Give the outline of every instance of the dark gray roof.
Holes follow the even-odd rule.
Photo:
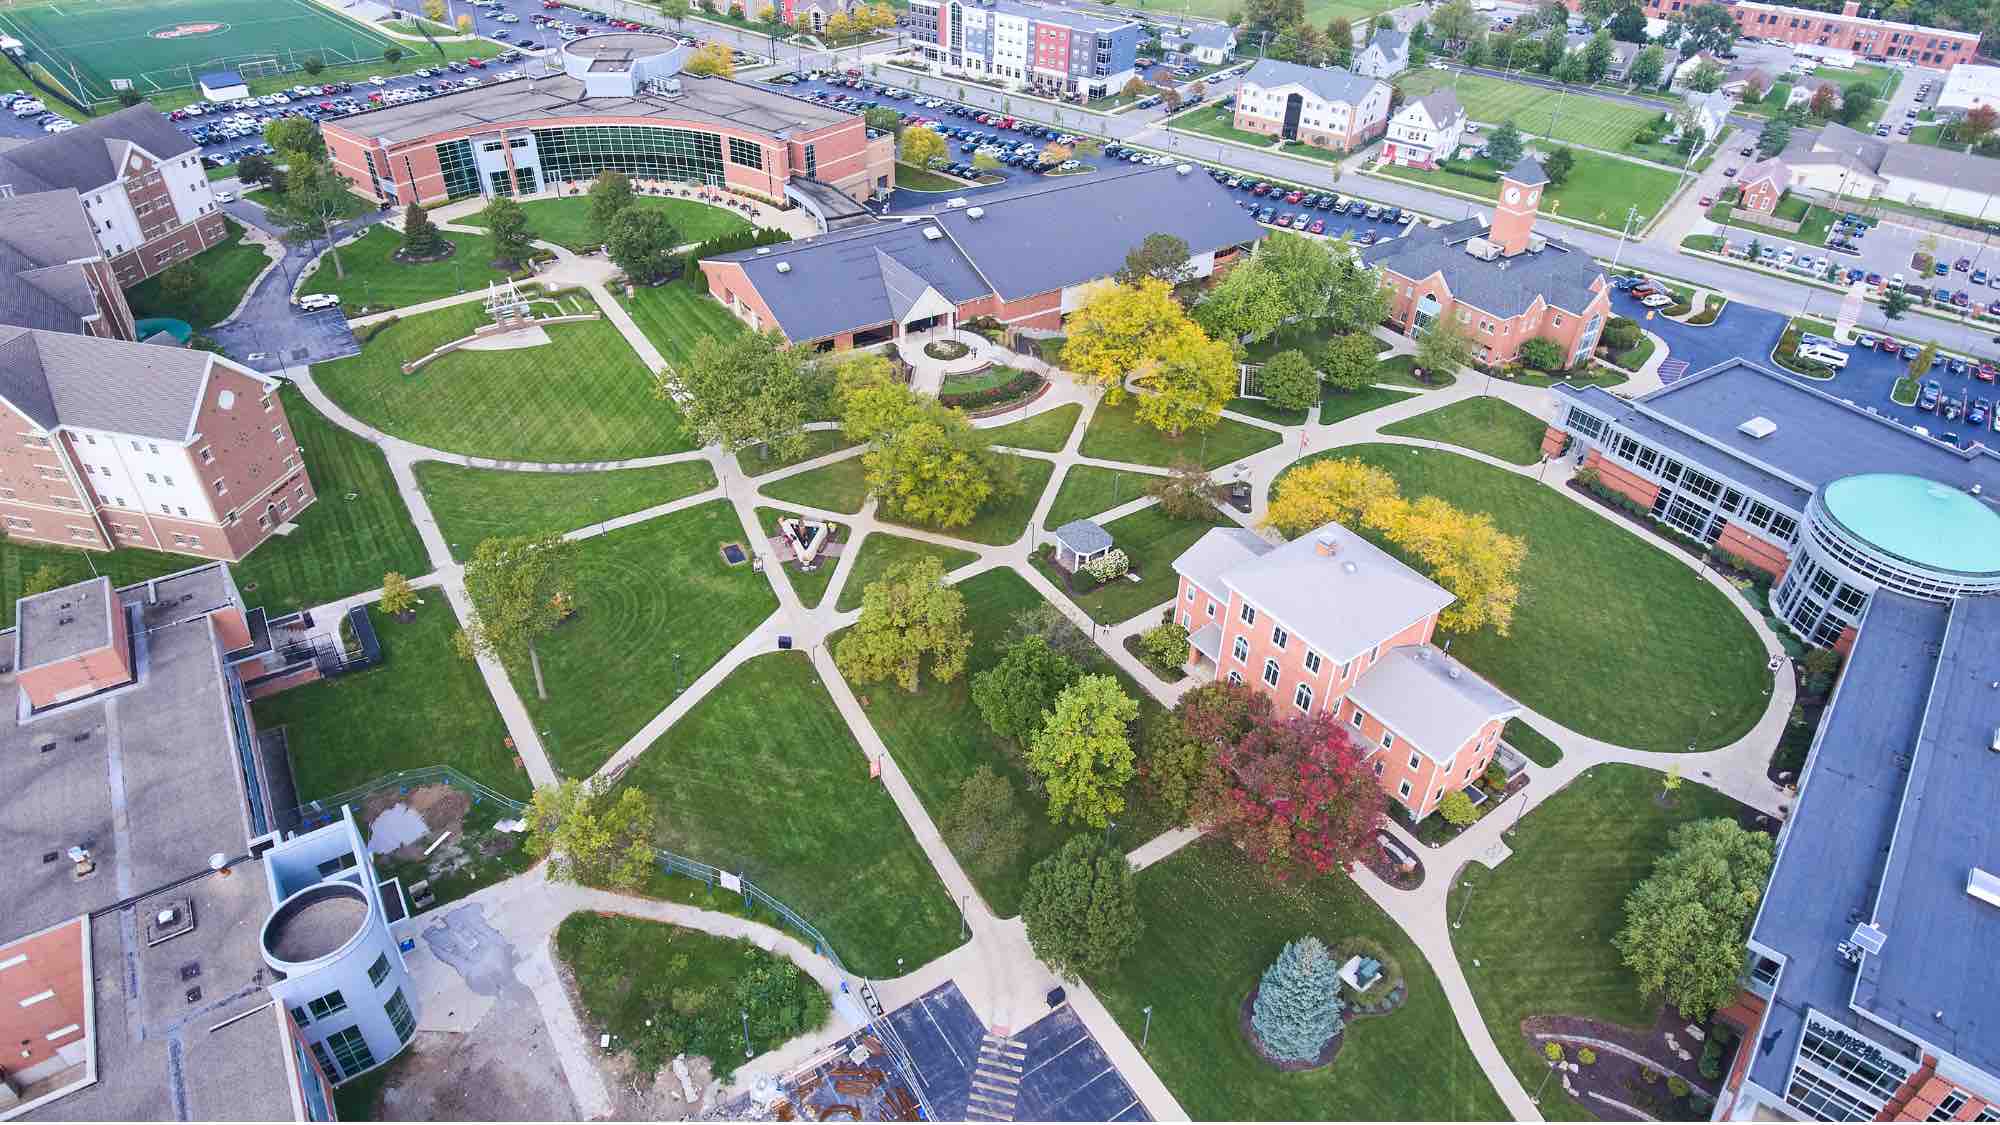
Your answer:
[[[1557,392],[1582,402],[1626,428],[1696,460],[1715,464],[1718,470],[1798,511],[1811,492],[1844,476],[1866,473],[1907,473],[1963,489],[1978,485],[1989,503],[2000,494],[2000,455],[1982,446],[1966,451],[1929,439],[1900,424],[1792,378],[1741,360],[1722,364],[1628,402],[1595,387],[1582,390],[1558,383]],[[1750,438],[1735,427],[1757,416],[1776,422],[1777,430],[1764,438]]]
[[[1409,35],[1405,32],[1391,28],[1384,28],[1376,33],[1369,42],[1369,46],[1379,46],[1386,55],[1393,57],[1406,52],[1409,42]]]
[[[1077,553],[1087,555],[1108,549],[1114,545],[1113,537],[1102,527],[1093,521],[1086,519],[1077,519],[1064,524],[1054,530],[1055,537]]]
[[[84,122],[76,128],[0,151],[0,184],[10,184],[16,194],[66,188],[87,191],[100,188],[120,178],[114,156],[123,157],[122,143],[129,142],[162,160],[196,150],[197,145],[149,105],[141,104]]]
[[[1905,775],[1897,763],[1916,743],[1948,613],[1948,607],[1881,591],[1873,595],[1807,763],[1800,796],[1782,838],[1773,874],[1752,929],[1752,941],[1785,959],[1758,1042],[1753,1043],[1751,1079],[1764,1089],[1783,1094],[1808,1007],[1844,1021],[1856,973],[1835,951],[1871,909],[1869,897],[1894,831]]]
[[[108,578],[100,577],[17,599],[14,662],[16,671],[32,670],[108,646],[112,641],[111,614],[116,598]]]
[[[898,316],[891,294],[892,281],[907,285],[911,273],[956,304],[992,292],[956,245],[947,237],[926,238],[925,231],[938,229],[931,221],[873,223],[772,247],[721,255],[720,260],[738,262],[788,338],[795,341],[815,340],[892,321]],[[883,262],[893,261],[895,278],[884,276]]]
[[[0,198],[0,279],[17,279],[19,284],[0,284],[0,324],[72,332],[82,330],[81,320],[98,312],[95,294],[80,262],[101,255],[75,189],[65,188]]]
[[[1872,173],[1879,171],[1890,147],[1911,147],[1906,145],[1892,146],[1885,141],[1830,122],[1816,132],[1805,130],[1796,131],[1780,155],[1789,165],[1834,164]]]
[[[1525,185],[1540,185],[1549,182],[1546,174],[1539,162],[1529,156],[1524,154],[1506,174],[1506,178]]]
[[[60,332],[0,326],[0,395],[47,430],[61,424],[181,442],[189,435],[212,362],[221,362],[210,353],[178,347],[166,347]]]
[[[1453,298],[1495,316],[1512,317],[1528,311],[1537,295],[1558,308],[1580,315],[1592,302],[1605,274],[1590,256],[1555,238],[1544,238],[1544,249],[1496,261],[1485,261],[1467,254],[1464,246],[1472,237],[1483,237],[1490,228],[1484,219],[1470,218],[1433,229],[1417,223],[1405,235],[1360,250],[1362,260],[1370,266],[1386,268],[1416,282],[1440,273]]]
[[[1422,107],[1433,123],[1443,129],[1465,117],[1463,107],[1453,91],[1448,88],[1441,88],[1406,105],[1406,110],[1412,106]]]
[[[931,287],[925,280],[878,247],[876,251],[877,264],[889,302],[889,309],[893,318],[900,320],[905,317]]]
[[[1890,146],[1880,162],[1877,169],[1881,175],[1907,178],[1938,185],[2000,185],[2000,160],[1928,145],[1898,144]]]
[[[1224,49],[1230,48],[1234,39],[1234,29],[1226,24],[1203,24],[1194,27],[1185,39],[1196,45]]]
[[[1379,81],[1338,67],[1317,68],[1268,58],[1258,61],[1244,76],[1241,82],[1267,88],[1296,84],[1304,87],[1323,101],[1356,104],[1366,98]]]

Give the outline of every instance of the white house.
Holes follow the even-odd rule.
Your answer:
[[[1238,45],[1234,29],[1224,24],[1204,24],[1190,28],[1185,34],[1174,34],[1162,40],[1170,40],[1169,49],[1203,65],[1218,66],[1227,61]]]
[[[1441,89],[1409,102],[1392,118],[1385,136],[1383,159],[1387,162],[1400,165],[1430,168],[1455,154],[1461,140],[1467,116],[1451,89]]]
[[[1941,115],[1954,119],[1964,116],[1969,110],[1983,105],[2000,109],[2000,66],[1982,65],[1961,62],[1951,68],[1937,97],[1936,110]]]
[[[1822,88],[1829,90],[1832,98],[1831,107],[1837,110],[1844,100],[1844,92],[1838,84],[1824,79],[1813,78],[1800,81],[1793,86],[1787,98],[1787,108],[1807,106]]]
[[[1701,130],[1706,143],[1712,142],[1719,136],[1735,103],[1726,95],[1718,91],[1709,94],[1689,93],[1685,95],[1685,102],[1694,122]]]
[[[1385,29],[1378,32],[1354,57],[1354,72],[1367,77],[1385,79],[1409,68],[1410,39],[1407,33],[1392,29]]]
[[[1315,147],[1351,151],[1381,135],[1386,129],[1391,92],[1388,84],[1339,68],[1317,68],[1264,58],[1246,73],[1239,88],[1233,123],[1237,129],[1281,137]]]

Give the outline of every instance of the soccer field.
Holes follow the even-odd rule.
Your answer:
[[[304,59],[315,55],[329,65],[380,58],[384,49],[400,44],[364,25],[307,0],[44,0],[0,9],[0,30],[26,43],[30,60],[40,63],[82,101],[103,101],[115,97],[122,81],[141,94],[190,87],[206,70],[235,69],[250,77],[297,70]]]
[[[1587,90],[1573,90],[1566,95],[1543,87],[1477,75],[1425,69],[1400,75],[1398,83],[1407,98],[1415,99],[1442,87],[1455,87],[1457,96],[1472,120],[1493,125],[1512,120],[1523,134],[1620,152],[1644,126],[1659,116],[1660,112],[1601,98]]]

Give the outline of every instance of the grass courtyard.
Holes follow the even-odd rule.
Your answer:
[[[1681,560],[1578,500],[1559,495],[1534,480],[1454,454],[1402,446],[1363,444],[1320,455],[1356,459],[1391,472],[1408,498],[1437,495],[1466,510],[1488,513],[1500,530],[1525,538],[1528,550],[1518,578],[1521,591],[1509,637],[1486,630],[1454,636],[1452,653],[1531,708],[1579,732],[1623,746],[1666,752],[1724,746],[1752,728],[1767,704],[1771,678],[1759,639],[1736,607]]]
[[[1149,1062],[1194,1120],[1502,1120],[1507,1113],[1458,1030],[1449,1001],[1425,959],[1393,920],[1344,874],[1284,885],[1274,884],[1224,843],[1206,841],[1189,847],[1138,874],[1139,914],[1146,925],[1138,949],[1112,973],[1091,975],[1089,984],[1129,1035],[1146,1035]],[[1385,948],[1401,968],[1408,990],[1407,1002],[1388,1015],[1350,1018],[1339,1053],[1327,1068],[1282,1073],[1261,1060],[1239,1030],[1241,1003],[1286,942],[1311,934],[1339,952],[1343,942],[1362,937]],[[1412,1059],[1422,1059],[1422,1074],[1409,1072]],[[1150,1032],[1143,1009],[1153,1008]]]
[[[1210,470],[1278,444],[1283,436],[1276,431],[1223,417],[1207,430],[1189,432],[1176,439],[1137,420],[1135,396],[1129,395],[1116,407],[1099,403],[1078,449],[1083,456],[1105,460],[1167,468],[1180,460],[1198,460]]]
[[[414,466],[418,482],[455,559],[464,560],[486,538],[563,534],[716,487],[714,472],[706,461],[677,462],[659,466],[605,471],[531,472],[470,468],[442,462],[422,461]]]
[[[1053,473],[1054,462],[1025,456],[998,454],[1016,472],[1019,490],[1009,498],[988,501],[968,523],[954,528],[943,528],[896,518],[892,513],[877,511],[884,522],[933,532],[972,542],[998,546],[1012,543],[1026,534],[1034,510]]]
[[[630,299],[619,293],[616,298],[643,333],[673,366],[688,362],[696,342],[705,337],[733,335],[748,329],[720,303],[684,284],[673,283],[650,288],[640,287]]]
[[[1472,120],[1495,126],[1511,119],[1528,137],[1542,137],[1614,152],[1623,149],[1646,125],[1659,118],[1661,112],[1623,102],[1561,92],[1541,86],[1462,72],[1422,69],[1398,76],[1397,84],[1412,101],[1443,87],[1453,89]],[[1579,164],[1576,178],[1582,178],[1584,152],[1578,152]],[[1620,160],[1620,166],[1638,168]]]
[[[1020,420],[989,428],[985,432],[993,444],[1043,452],[1058,452],[1064,447],[1082,410],[1081,404],[1069,403]]]
[[[537,697],[536,678],[525,655],[508,661],[508,670],[559,773],[582,777],[598,769],[619,747],[778,606],[765,576],[745,564],[730,566],[719,556],[722,543],[746,543],[746,533],[728,501],[715,500],[587,540],[576,547],[577,616],[536,643],[547,699]]]
[[[883,786],[869,777],[868,762],[805,653],[768,653],[740,666],[638,758],[621,783],[648,794],[657,809],[658,845],[744,875],[791,906],[825,933],[846,965],[862,974],[894,977],[898,958],[916,967],[959,945],[959,913]]]
[[[470,333],[488,320],[477,302],[410,316],[381,329],[357,355],[315,366],[314,377],[326,393],[361,420],[410,441],[450,452],[506,460],[579,462],[682,452],[695,447],[680,429],[678,411],[654,392],[654,378],[608,319],[549,327],[549,344],[499,350],[463,350],[442,356],[410,375],[400,365]]]
[[[181,301],[170,300],[163,292],[162,275],[153,276],[125,291],[127,300],[136,319],[167,317],[184,320],[199,332],[227,319],[266,265],[272,262],[260,244],[244,241],[245,228],[233,219],[225,219],[227,232],[223,241],[183,263],[201,282],[193,296]]]
[[[532,236],[579,253],[597,249],[602,240],[589,219],[590,200],[584,195],[529,200],[521,203]],[[687,199],[640,195],[634,197],[632,206],[663,212],[674,226],[682,244],[702,242],[719,236],[750,230],[750,223],[731,210]],[[455,221],[460,225],[486,229],[478,214]]]
[[[739,471],[746,477],[766,475],[858,444],[839,430],[807,430],[805,445],[798,455],[787,457],[770,455],[765,445],[761,443],[737,449],[734,454]]]
[[[1127,552],[1133,571],[1141,576],[1137,583],[1121,577],[1087,592],[1071,592],[1068,576],[1056,567],[1037,558],[1036,564],[1046,576],[1099,624],[1117,624],[1173,600],[1178,580],[1171,563],[1213,527],[1228,522],[1218,511],[1212,520],[1179,520],[1171,518],[1156,504],[1104,525],[1117,547]],[[1086,576],[1078,581],[1084,586],[1092,584]]]
[[[1547,426],[1545,422],[1500,398],[1470,397],[1384,427],[1382,433],[1432,440],[1467,448],[1520,465],[1533,465],[1541,459],[1541,445]]]
[[[858,513],[866,501],[869,491],[861,456],[857,454],[816,468],[761,484],[757,490],[764,496],[792,504],[852,515]]]
[[[1546,188],[1542,215],[1616,228],[1626,220],[1628,206],[1637,206],[1642,217],[1651,218],[1667,205],[1679,182],[1675,173],[1575,148],[1575,169],[1563,185]],[[1455,169],[1460,165],[1490,173],[1502,171],[1483,158],[1454,162],[1454,168],[1421,169],[1384,164],[1376,170],[1384,176],[1468,194],[1484,199],[1497,199],[1499,183]]]
[[[408,625],[370,608],[370,618],[384,653],[383,663],[368,670],[291,689],[251,704],[256,725],[261,731],[283,726],[299,799],[302,804],[357,786],[398,770],[446,764],[510,796],[526,799],[533,787],[513,750],[506,745],[507,731],[476,664],[456,657],[450,640],[460,625],[449,602],[435,590],[418,592],[425,602]]]
[[[836,610],[844,612],[860,608],[867,586],[885,576],[889,569],[899,564],[928,557],[938,558],[946,574],[977,559],[975,552],[881,532],[866,535],[836,604]]]
[[[1536,1015],[1581,1015],[1637,1028],[1652,1024],[1660,1002],[1640,994],[1635,974],[1623,965],[1610,939],[1623,926],[1623,901],[1650,872],[1674,827],[1698,819],[1735,816],[1748,810],[1730,798],[1691,781],[1681,784],[1671,808],[1659,803],[1662,774],[1635,766],[1603,763],[1578,777],[1525,817],[1509,842],[1513,853],[1496,868],[1470,863],[1450,887],[1449,911],[1463,926],[1451,935],[1458,958],[1491,1035],[1517,1076],[1532,1089],[1547,1074],[1547,1060],[1520,1034],[1520,1021]],[[1596,1120],[1584,1107],[1553,1088],[1544,1094],[1542,1111],[1578,1120]]]
[[[488,235],[454,231],[441,232],[443,238],[457,247],[451,257],[435,262],[408,264],[396,261],[391,257],[401,244],[401,232],[378,224],[356,241],[338,248],[344,278],[337,275],[331,254],[322,257],[304,279],[299,294],[331,293],[337,296],[350,317],[363,307],[372,310],[399,308],[471,290],[480,290],[508,276],[491,264],[495,254],[493,241]]]
[[[1273,136],[1236,128],[1233,124],[1233,110],[1204,103],[1176,115],[1165,121],[1169,127],[1218,139],[1266,149],[1272,147],[1276,140]]]
[[[1342,391],[1328,385],[1323,392],[1319,410],[1319,423],[1326,424],[1342,421],[1415,397],[1415,392],[1400,391],[1392,387],[1372,386],[1353,391]]]
[[[1125,470],[1117,470],[1077,463],[1067,469],[1043,525],[1043,529],[1053,529],[1073,520],[1092,517],[1143,496],[1148,485],[1159,478],[1149,474]]]

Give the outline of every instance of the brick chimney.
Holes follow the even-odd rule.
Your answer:
[[[1500,193],[1488,239],[1500,248],[1502,254],[1509,257],[1525,252],[1528,248],[1538,208],[1540,193],[1547,183],[1547,177],[1537,162],[1525,155],[1514,167],[1502,176]]]
[[[1845,17],[1854,17],[1858,15],[1861,6],[1858,0],[1845,0],[1841,14]]]

